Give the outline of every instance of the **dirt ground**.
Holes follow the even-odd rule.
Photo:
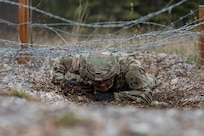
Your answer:
[[[116,101],[110,102],[99,102],[102,104],[120,105],[121,106],[131,105],[142,108],[169,108],[184,109],[203,108],[204,102],[203,81],[204,77],[203,73],[199,68],[197,64],[192,64],[187,62],[184,58],[173,55],[150,53],[146,52],[144,53],[134,53],[137,57],[142,63],[147,71],[148,72],[154,74],[158,80],[158,84],[154,91],[153,101],[152,105],[146,105],[137,103],[133,101],[124,101],[120,102]],[[73,92],[66,94],[68,99],[76,103],[93,103],[90,95],[81,91],[73,90]],[[156,73],[154,73],[155,71],[156,69]],[[69,91],[64,91],[67,92]]]
[[[33,70],[36,72],[32,78],[26,79],[32,84],[31,89],[34,91],[38,92],[43,90],[45,92],[53,92],[61,96],[68,101],[79,104],[91,104],[89,103],[102,104],[119,105],[123,106],[128,105],[132,105],[137,107],[148,108],[169,108],[186,109],[199,108],[203,108],[204,104],[204,94],[203,90],[204,78],[204,74],[195,63],[188,63],[184,58],[174,55],[169,55],[162,53],[147,53],[149,52],[138,53],[136,52],[135,54],[139,60],[143,65],[147,71],[156,67],[158,71],[156,77],[158,80],[157,86],[154,91],[154,102],[150,105],[139,104],[131,101],[124,101],[120,102],[116,101],[110,102],[93,102],[90,94],[75,88],[76,89],[68,89],[63,91],[59,88],[57,86],[53,86],[50,82],[51,74],[52,74],[51,67],[53,60],[46,62],[39,62],[44,64],[44,68],[39,71]],[[34,68],[34,66],[30,66],[30,67],[27,71],[29,74],[29,69]],[[46,69],[45,65],[49,65]],[[36,77],[37,74],[40,77]],[[38,73],[41,71],[43,73]]]
[[[150,105],[139,104],[132,101],[126,101],[98,102],[92,102],[92,95],[77,88],[73,89],[69,89],[62,91],[58,86],[54,86],[50,81],[52,74],[52,64],[55,58],[50,58],[34,59],[29,63],[21,66],[17,63],[15,58],[9,57],[0,57],[0,106],[0,135],[17,136],[15,135],[28,136],[48,136],[46,135],[54,136],[58,135],[63,136],[71,135],[76,136],[80,135],[89,136],[105,136],[109,135],[114,136],[131,136],[135,135],[142,136],[150,136],[161,135],[170,136],[174,135],[185,136],[202,136],[204,132],[203,124],[204,114],[204,94],[203,90],[204,78],[204,74],[195,63],[188,63],[185,58],[174,55],[169,55],[162,53],[151,53],[145,52],[141,53],[134,53],[141,62],[147,71],[156,75],[158,82],[157,86],[154,90],[154,102]],[[7,94],[12,90],[28,94],[33,99],[28,99],[26,94],[23,98],[18,98],[20,94],[11,95],[16,97],[11,97]]]

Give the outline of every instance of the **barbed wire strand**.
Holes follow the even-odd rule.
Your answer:
[[[35,48],[29,48],[29,53],[31,53],[33,57],[46,57],[47,55],[55,57],[58,56],[65,55],[65,56],[81,52],[89,52],[99,50],[104,50],[104,48],[112,51],[114,50],[123,51],[146,50],[154,47],[161,46],[168,46],[172,45],[186,42],[193,38],[194,39],[199,36],[202,32],[194,32],[193,30],[203,23],[199,23],[199,19],[187,23],[179,28],[174,28],[175,24],[190,16],[194,16],[198,9],[192,11],[176,20],[168,25],[159,24],[154,22],[149,22],[148,20],[156,16],[165,12],[171,12],[171,10],[177,6],[182,4],[188,0],[183,0],[173,5],[169,6],[169,5],[162,9],[135,20],[129,21],[122,21],[102,22],[98,22],[87,24],[78,22],[61,17],[34,7],[20,4],[20,3],[7,0],[0,0],[0,2],[8,3],[8,4],[30,8],[30,10],[35,11],[42,14],[60,20],[66,23],[45,23],[43,24],[30,22],[28,23],[32,28],[32,29],[36,28],[41,29],[46,29],[52,32],[56,35],[56,39],[60,39],[63,43],[59,44],[60,42],[56,45],[51,43],[47,44],[41,43],[31,43],[30,45]],[[5,39],[0,39],[0,56],[15,56],[19,50],[22,44],[18,41],[14,41]],[[120,28],[112,33],[105,34],[101,33],[95,34],[87,34],[75,33],[64,30],[63,26],[78,27],[76,26],[101,29],[106,28]],[[161,30],[157,31],[148,32],[140,34],[131,33],[125,36],[118,34],[123,32],[132,28],[138,24],[158,26]],[[16,28],[21,24],[17,24],[4,19],[0,18],[0,23]],[[66,37],[79,37],[92,38],[87,40],[71,42],[67,41]],[[185,37],[189,40],[173,40],[179,37]],[[62,28],[57,28],[58,26],[62,27]],[[152,42],[148,40],[153,39]]]

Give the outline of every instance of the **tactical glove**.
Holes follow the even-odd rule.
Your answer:
[[[78,86],[78,82],[69,80],[66,80],[67,84],[73,86]]]
[[[96,92],[93,97],[93,100],[96,101],[110,101],[114,100],[114,93],[112,92]]]
[[[70,87],[70,85],[68,84],[66,79],[63,79],[59,81],[59,85],[62,90],[68,87]]]

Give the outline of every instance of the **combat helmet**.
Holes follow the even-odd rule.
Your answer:
[[[120,68],[119,64],[116,59],[110,52],[94,52],[92,53],[88,53],[90,54],[83,59],[82,60],[81,65],[82,69],[80,71],[80,75],[84,75],[84,76],[88,77],[89,80],[96,81],[104,81],[109,79],[113,77],[118,74],[119,74],[120,70]]]

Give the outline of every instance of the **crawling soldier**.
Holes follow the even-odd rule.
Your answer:
[[[125,99],[150,104],[152,101],[152,90],[156,84],[156,78],[152,75],[148,74],[142,66],[140,62],[136,59],[134,55],[130,55],[126,53],[122,53],[120,52],[116,53],[104,52],[93,52],[95,53],[84,54],[69,58],[63,57],[58,58],[54,64],[53,68],[53,72],[52,83],[56,85],[63,86],[64,84],[68,84],[72,86],[79,86],[81,85],[89,87],[94,92],[93,99],[96,101],[108,101],[116,99],[121,100]],[[65,78],[65,75],[69,76]]]

